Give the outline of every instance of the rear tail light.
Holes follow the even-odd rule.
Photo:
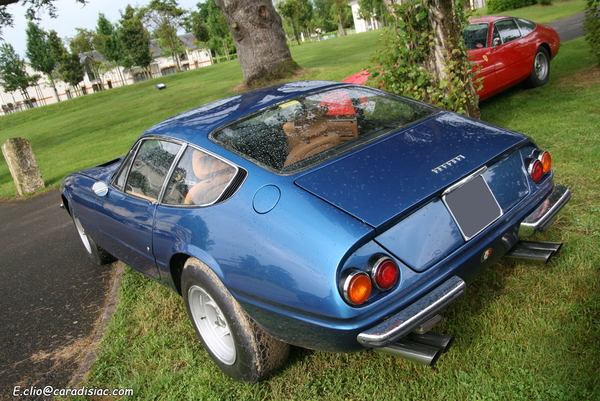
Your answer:
[[[529,163],[528,172],[532,180],[536,183],[538,183],[544,175],[542,163],[539,160],[535,159]]]
[[[400,275],[400,271],[398,266],[394,260],[387,256],[382,256],[380,255],[375,257],[369,267],[369,271],[374,284],[379,290],[385,291],[390,289],[398,282]]]
[[[542,151],[538,157],[538,159],[542,164],[544,173],[548,173],[551,170],[552,166],[552,158],[551,156],[548,152]]]
[[[353,305],[360,305],[367,301],[372,292],[372,284],[371,279],[368,274],[357,269],[350,269],[342,281],[342,289],[345,300]]]
[[[346,302],[354,306],[358,306],[368,301],[371,295],[374,287],[381,292],[389,291],[399,282],[401,274],[399,266],[391,257],[384,254],[375,254],[370,258],[366,268],[366,272],[357,268],[351,268],[343,272],[339,282],[339,288]]]
[[[536,183],[540,182],[543,177],[546,173],[550,172],[552,168],[552,159],[550,154],[546,151],[536,150],[528,160],[528,165],[527,167],[528,173],[532,180]]]

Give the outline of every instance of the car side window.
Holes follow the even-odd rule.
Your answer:
[[[182,145],[176,143],[154,139],[150,139],[143,142],[140,147],[131,166],[127,179],[125,187],[125,192],[145,199],[154,201],[158,200],[163,184],[174,160]]]
[[[522,19],[518,19],[516,20],[521,30],[522,34],[523,37],[528,35],[535,30],[536,26],[534,22],[527,20]]]
[[[494,25],[497,30],[502,41],[505,44],[520,38],[521,34],[519,29],[514,19],[506,19],[496,22]]]
[[[227,163],[212,155],[192,147],[188,146],[180,159],[169,180],[163,199],[163,203],[173,205],[190,205],[207,206],[213,204],[218,200],[228,187],[236,175],[237,168]]]
[[[489,23],[473,23],[466,28],[463,33],[464,38],[467,49],[473,49],[484,48],[488,47],[488,42],[487,44],[489,29]]]
[[[125,182],[132,162],[135,155],[135,148],[132,148],[124,159],[116,177],[114,180],[113,184],[118,190],[124,191]]]

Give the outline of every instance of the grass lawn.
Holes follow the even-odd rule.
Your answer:
[[[492,15],[505,15],[523,18],[545,24],[549,22],[581,12],[585,10],[587,2],[587,0],[552,0],[552,4],[547,6],[539,4],[534,5],[513,10],[496,13],[489,12],[486,7],[477,10],[473,13],[473,17]]]
[[[294,348],[288,364],[270,379],[255,385],[235,383],[219,372],[197,340],[179,296],[128,268],[124,274],[118,307],[102,343],[98,358],[83,386],[102,388],[134,388],[136,398],[154,400],[267,400],[365,400],[382,399],[411,400],[600,400],[600,203],[598,199],[600,146],[600,71],[583,38],[565,43],[553,63],[550,82],[541,88],[526,90],[518,86],[481,104],[482,119],[529,135],[554,156],[556,181],[570,187],[574,196],[551,230],[536,239],[566,243],[562,255],[548,266],[501,261],[468,286],[467,295],[448,309],[438,331],[457,336],[455,346],[433,369],[379,354],[332,354]],[[0,144],[9,137],[22,136],[30,140],[48,186],[56,187],[65,174],[122,155],[145,128],[175,113],[228,95],[241,80],[241,72],[236,61],[112,90],[0,118]],[[293,48],[294,58],[309,71],[301,78],[339,80],[368,66],[379,32],[372,32]],[[14,196],[15,191],[5,164],[0,163],[0,197]],[[159,92],[153,88],[156,82],[164,82],[169,89]]]

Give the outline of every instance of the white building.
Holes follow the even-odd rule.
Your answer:
[[[347,4],[351,7],[352,11],[355,29],[356,33],[360,33],[381,28],[381,22],[376,18],[370,18],[370,20],[361,19],[359,14],[360,10],[360,7],[357,0],[352,0]]]
[[[148,76],[142,68],[138,67],[127,69],[120,67],[110,67],[97,52],[81,54],[81,61],[84,66],[84,79],[79,85],[80,91],[58,80],[55,82],[56,90],[61,101],[84,94],[95,92],[146,80]],[[36,86],[27,89],[31,101],[26,101],[19,91],[6,93],[0,85],[0,104],[4,114],[57,102],[56,95],[51,87],[45,74],[33,70],[30,66],[26,65],[28,75],[40,74],[41,78]],[[209,50],[200,48],[195,44],[196,40],[191,33],[178,36],[185,48],[185,53],[180,56],[180,63],[182,71],[197,68],[213,64]],[[171,57],[162,56],[162,52],[155,41],[151,41],[150,46],[154,59],[149,68],[152,78],[168,75],[177,72],[176,61]],[[104,66],[101,73],[94,73],[89,64],[93,61],[102,61]]]

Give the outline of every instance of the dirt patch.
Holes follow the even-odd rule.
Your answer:
[[[560,80],[560,84],[564,86],[570,86],[574,84],[581,86],[597,85],[600,84],[600,66],[596,65],[582,70],[573,75],[567,76],[569,77],[564,77]]]
[[[63,361],[69,360],[78,356],[84,351],[86,350],[89,345],[92,341],[91,337],[76,340],[70,344],[55,350],[51,352],[42,351],[32,355],[30,358],[31,361],[35,363],[40,363],[49,359],[53,360],[55,364],[59,364]]]

